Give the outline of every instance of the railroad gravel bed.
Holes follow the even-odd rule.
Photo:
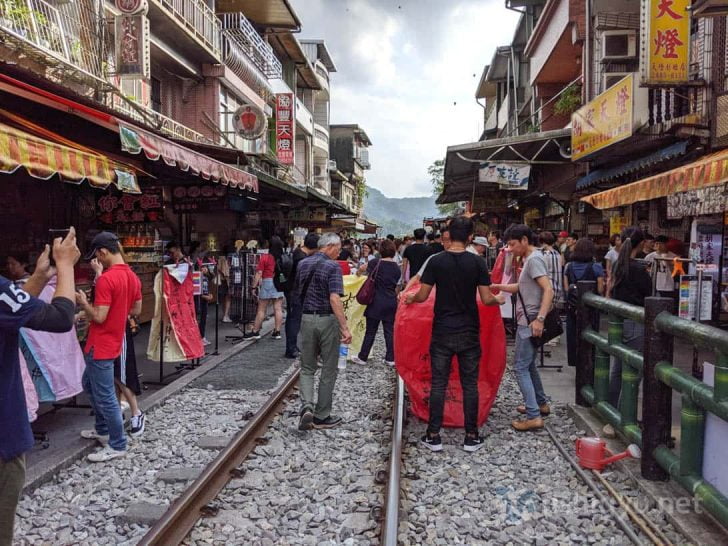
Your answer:
[[[300,404],[298,399],[287,402],[283,413],[274,420],[263,445],[259,445],[241,467],[244,477],[232,481],[216,499],[217,515],[200,521],[187,540],[187,544],[258,544],[266,546],[293,544],[378,544],[378,525],[369,512],[383,504],[383,486],[373,483],[377,471],[386,468],[391,436],[391,419],[395,372],[382,362],[382,343],[377,343],[367,366],[358,366],[350,363],[345,371],[339,373],[334,397],[333,412],[343,418],[343,423],[335,429],[302,432],[297,429]]]
[[[267,399],[272,391],[216,390],[205,388],[185,388],[147,414],[146,431],[141,439],[129,443],[129,452],[126,457],[105,463],[89,463],[83,458],[59,473],[54,479],[22,497],[17,511],[15,538],[17,544],[116,544],[136,544],[146,531],[146,526],[124,521],[124,514],[130,505],[137,502],[146,502],[155,505],[168,505],[186,486],[185,482],[167,483],[156,478],[160,473],[169,469],[203,467],[215,457],[218,451],[197,447],[197,440],[205,436],[232,437]]]
[[[419,439],[425,433],[426,424],[412,417],[404,431],[403,470],[403,501],[399,540],[402,545],[425,544],[443,545],[458,544],[533,544],[540,546],[555,544],[580,544],[619,545],[631,542],[556,448],[545,431],[521,433],[513,430],[509,423],[518,415],[515,407],[523,402],[515,379],[509,369],[505,375],[488,421],[481,431],[485,438],[483,447],[474,454],[462,450],[463,430],[444,429],[442,435],[444,451],[433,453],[419,446]],[[576,428],[564,405],[555,405],[546,421],[568,451],[573,454],[574,440],[585,433]],[[625,496],[636,498],[639,494],[624,476],[614,470],[606,475],[614,487]],[[661,514],[653,509],[648,513],[675,544],[685,544],[686,540],[669,525]]]

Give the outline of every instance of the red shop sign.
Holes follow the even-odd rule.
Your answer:
[[[280,93],[276,95],[276,147],[277,157],[280,163],[288,165],[294,164],[295,146],[295,98],[293,93]]]

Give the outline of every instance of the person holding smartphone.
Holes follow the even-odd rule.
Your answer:
[[[21,327],[51,332],[69,332],[74,324],[74,275],[73,268],[80,255],[76,242],[75,230],[71,226],[65,239],[56,238],[52,245],[55,268],[50,264],[51,246],[47,245],[37,260],[35,270],[22,289],[0,275],[0,429],[3,433],[3,440],[0,444],[0,544],[12,544],[15,511],[25,480],[25,453],[33,447],[34,441],[28,418],[19,360],[19,331]],[[36,298],[53,275],[57,275],[57,285],[51,303],[46,303]]]

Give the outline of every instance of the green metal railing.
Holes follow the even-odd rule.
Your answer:
[[[605,298],[596,295],[596,282],[580,281],[578,285],[580,303],[576,313],[577,339],[576,402],[580,405],[593,407],[596,412],[630,441],[642,448],[641,472],[644,478],[651,480],[666,480],[672,477],[701,502],[704,507],[724,525],[728,527],[728,498],[702,478],[705,417],[706,411],[728,422],[728,332],[709,326],[676,317],[670,313],[673,305],[672,298],[646,297],[644,308]],[[716,353],[714,388],[673,366],[673,341],[675,337]],[[669,448],[670,442],[672,399],[672,390],[682,394],[680,453]],[[622,361],[621,387],[616,408],[609,400],[610,384],[610,356]],[[644,325],[644,341],[639,348],[630,347],[623,342],[624,319]],[[608,315],[608,331],[606,337],[598,331],[601,313]],[[642,424],[637,420],[640,383],[642,383]]]

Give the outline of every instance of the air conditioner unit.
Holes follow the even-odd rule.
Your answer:
[[[602,93],[608,89],[625,77],[634,73],[630,72],[613,72],[611,73],[604,73],[602,76]]]
[[[328,160],[328,170],[331,171],[336,171],[337,169],[337,165],[336,160]]]
[[[637,32],[634,30],[611,30],[602,32],[602,60],[632,59],[636,58],[637,50]]]

